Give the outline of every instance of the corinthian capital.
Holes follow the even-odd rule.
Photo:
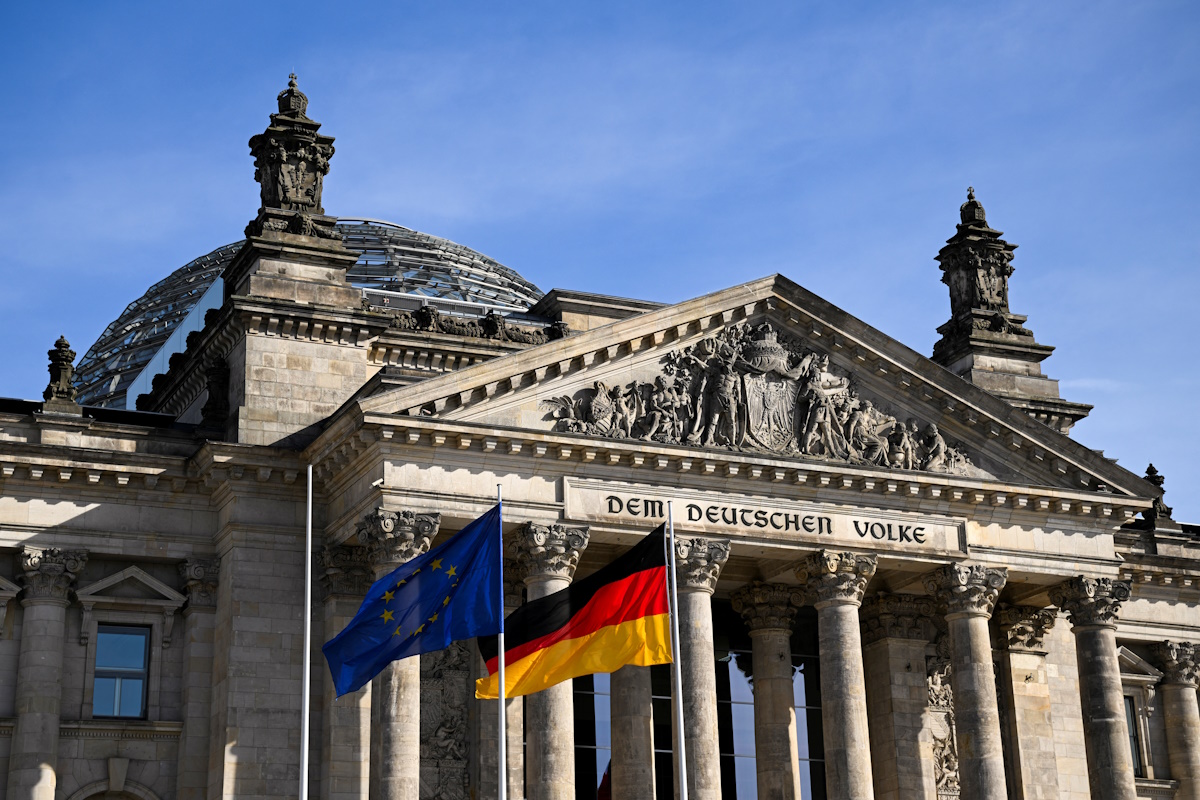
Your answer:
[[[721,569],[728,559],[730,552],[729,540],[697,538],[676,538],[676,561],[678,588],[682,591],[702,592],[712,594],[715,590]]]
[[[738,590],[731,598],[733,609],[741,614],[751,632],[771,629],[790,631],[801,599],[801,592],[797,587],[756,581]]]
[[[937,610],[937,604],[931,597],[880,592],[863,603],[860,615],[864,643],[870,643],[887,638],[898,639],[907,639],[928,642],[933,641],[937,633],[933,618]]]
[[[1165,641],[1151,646],[1151,651],[1155,660],[1164,671],[1164,683],[1185,685],[1196,687],[1200,678],[1200,649],[1194,643]]]
[[[78,573],[82,571],[88,559],[88,553],[84,551],[73,551],[54,549],[41,549],[26,547],[21,554],[21,565],[23,573],[24,595],[23,603],[46,601],[67,603],[68,592]]]
[[[418,514],[407,510],[395,512],[377,508],[366,514],[355,530],[359,539],[366,547],[369,561],[376,573],[384,573],[426,552],[440,525],[440,514]]]
[[[831,603],[860,605],[868,582],[876,571],[876,557],[829,550],[820,550],[807,556],[796,571],[796,575],[815,595],[815,605],[820,606]]]
[[[188,598],[188,608],[193,610],[201,607],[210,608],[215,607],[216,603],[219,574],[219,558],[205,559],[188,558],[178,566],[179,573],[185,584],[185,588]]]
[[[989,568],[979,565],[952,563],[939,568],[923,577],[925,589],[947,607],[947,614],[963,614],[990,617],[1000,591],[1007,582],[1007,568]]]
[[[1043,641],[1057,619],[1057,609],[1032,606],[1012,606],[1001,603],[993,616],[1000,635],[1000,645],[1011,651],[1044,652]]]
[[[1096,625],[1115,626],[1122,602],[1130,597],[1130,584],[1108,578],[1091,578],[1084,576],[1077,576],[1049,590],[1050,600],[1068,613],[1073,626],[1083,626]]]
[[[569,527],[561,525],[540,525],[531,522],[519,527],[510,544],[517,561],[517,574],[525,581],[542,578],[562,578],[568,580],[572,578],[582,552],[589,544],[589,530],[585,527]]]
[[[324,547],[318,555],[318,562],[320,569],[320,582],[327,598],[336,595],[344,595],[354,597],[364,596],[373,582],[373,571],[365,546],[338,545]]]

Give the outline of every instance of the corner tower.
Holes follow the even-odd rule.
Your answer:
[[[1013,272],[1012,261],[1016,246],[1002,239],[1002,232],[989,227],[982,204],[976,199],[971,186],[966,201],[960,208],[960,220],[956,232],[936,255],[951,297],[951,319],[936,330],[942,335],[933,350],[932,360],[977,386],[1022,409],[1040,421],[1064,434],[1093,408],[1089,405],[1062,400],[1057,381],[1042,374],[1040,363],[1054,351],[1054,347],[1037,343],[1032,332],[1024,326],[1027,317],[1010,312],[1007,281]]]

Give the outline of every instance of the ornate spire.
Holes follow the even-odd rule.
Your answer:
[[[74,370],[73,364],[76,354],[71,348],[65,336],[60,336],[56,342],[54,348],[48,351],[50,381],[43,393],[45,403],[42,410],[49,413],[80,413],[80,408],[76,401],[77,392],[73,384]]]
[[[973,312],[983,312],[985,320],[998,332],[1012,335],[1033,336],[1019,325],[1025,318],[1015,320],[1009,309],[1008,280],[1014,270],[1011,263],[1016,245],[1003,241],[1000,231],[989,228],[983,206],[975,197],[973,187],[968,187],[968,200],[960,206],[960,223],[955,234],[942,249],[936,258],[943,272],[942,281],[949,286],[953,321],[972,324]]]
[[[1153,506],[1142,513],[1145,521],[1154,527],[1161,527],[1161,524],[1171,520],[1172,508],[1164,503],[1165,492],[1163,490],[1165,479],[1151,462],[1146,469],[1145,480],[1156,488],[1159,492],[1158,496],[1154,498]]]
[[[333,138],[319,133],[320,124],[306,116],[308,98],[297,87],[296,75],[292,74],[287,88],[278,95],[278,113],[271,114],[271,121],[266,130],[250,139],[249,146],[255,161],[255,180],[260,183],[261,206],[258,216],[247,228],[247,237],[287,233],[324,238],[339,238],[333,227],[333,218],[325,217],[322,202],[323,179],[329,170],[329,161],[334,153]]]

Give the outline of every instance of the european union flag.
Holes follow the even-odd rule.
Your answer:
[[[362,687],[392,661],[445,648],[453,641],[500,633],[502,617],[502,577],[501,514],[499,504],[439,546],[406,563],[372,585],[355,617],[343,631],[323,646],[339,697]]]

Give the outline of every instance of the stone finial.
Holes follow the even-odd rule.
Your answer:
[[[590,538],[588,528],[557,525],[542,525],[530,522],[519,528],[511,541],[512,552],[517,563],[516,574],[528,584],[531,580],[547,578],[562,578],[568,580],[572,578],[582,552],[587,547]]]
[[[440,514],[418,514],[408,510],[394,512],[379,507],[366,514],[356,528],[358,539],[366,546],[368,560],[377,575],[389,571],[427,551],[440,526]]]
[[[75,351],[71,349],[68,340],[61,335],[56,342],[54,348],[48,351],[50,381],[43,393],[45,403],[42,410],[48,413],[80,413],[80,408],[76,402],[77,392],[73,384]]]
[[[987,224],[985,212],[981,203],[977,201],[974,192],[973,185],[967,189],[967,201],[960,206],[960,218],[963,225],[973,224],[979,224],[985,226]]]
[[[1164,641],[1151,646],[1151,651],[1154,659],[1163,670],[1165,683],[1196,687],[1200,678],[1200,647],[1190,642]]]
[[[52,601],[66,603],[71,586],[77,576],[83,569],[88,559],[88,551],[75,551],[55,549],[41,549],[26,547],[20,554],[24,592],[23,604],[35,601]]]
[[[817,607],[833,603],[859,605],[862,601],[866,586],[876,569],[876,557],[824,549],[808,555],[795,572],[797,578],[815,593],[815,603]]]
[[[929,642],[934,640],[937,632],[933,617],[937,610],[937,604],[931,597],[881,592],[865,601],[860,612],[860,619],[864,643],[870,643],[887,638],[915,640]]]
[[[288,87],[277,96],[279,115],[301,120],[308,120],[306,113],[308,102],[307,96],[298,90],[297,77],[295,73],[290,73]]]
[[[1049,594],[1051,601],[1068,613],[1072,626],[1115,626],[1122,602],[1131,596],[1130,583],[1104,578],[1091,578],[1084,576],[1078,576],[1050,589]]]
[[[993,617],[1000,635],[1000,645],[1011,651],[1044,653],[1044,638],[1052,628],[1057,618],[1057,609],[1032,606],[1014,606],[1000,603]]]
[[[751,633],[763,630],[780,630],[791,631],[795,616],[802,599],[797,587],[759,581],[754,581],[733,594],[731,601],[734,610],[742,615]]]
[[[702,592],[712,594],[715,590],[719,575],[730,554],[730,544],[728,540],[695,537],[697,538],[677,538],[676,543],[676,562],[678,587],[680,591]]]
[[[943,566],[923,577],[925,589],[947,608],[947,615],[956,614],[976,615],[990,617],[1000,591],[1007,582],[1007,569],[957,563],[951,563]]]
[[[1154,498],[1152,507],[1143,512],[1144,519],[1151,524],[1157,526],[1158,520],[1170,520],[1173,509],[1165,504],[1164,499],[1165,494],[1163,490],[1165,479],[1151,462],[1147,468],[1144,479],[1159,491],[1158,496]]]
[[[366,546],[339,545],[333,546],[326,545],[318,554],[320,581],[326,597],[337,595],[356,597],[364,597],[373,582],[373,571]]]
[[[216,606],[220,562],[219,558],[206,559],[188,558],[178,566],[178,571],[185,584],[185,591],[188,597],[188,611],[200,608],[212,608]]]

